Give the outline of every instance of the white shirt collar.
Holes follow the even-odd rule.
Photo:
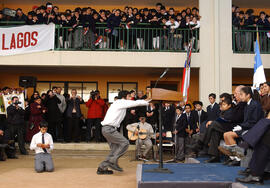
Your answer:
[[[251,105],[250,104],[252,100],[251,98],[247,103],[247,105]]]

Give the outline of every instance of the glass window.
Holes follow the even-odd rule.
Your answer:
[[[115,96],[117,96],[119,91],[123,90],[122,89],[122,83],[109,83],[108,86],[108,95],[109,103],[112,103],[114,100]]]
[[[124,83],[123,86],[123,90],[131,91],[132,90],[136,91],[137,89],[137,84],[135,83]]]
[[[83,99],[84,101],[88,101],[90,97],[90,92],[93,91],[97,90],[97,83],[83,83]]]
[[[37,82],[36,90],[40,93],[40,95],[43,93],[47,93],[47,92],[50,88],[50,83],[48,82],[44,83],[40,82]]]
[[[119,91],[124,90],[129,90],[127,91],[133,90],[137,91],[137,83],[127,83],[121,82],[123,83],[108,83],[108,95],[109,103],[112,103],[114,100],[115,96],[117,96]]]
[[[76,89],[77,91],[77,95],[81,97],[82,97],[82,83],[69,83],[68,86],[68,94],[72,95],[71,94],[71,90],[73,89]]]

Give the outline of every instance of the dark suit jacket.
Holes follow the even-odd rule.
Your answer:
[[[194,110],[191,112],[191,113],[193,124],[192,126],[194,131],[195,132],[198,127],[197,125],[199,124],[199,118],[198,111]],[[203,109],[201,113],[200,122],[201,124],[205,121],[207,120],[207,114]]]
[[[158,122],[158,110],[156,108],[151,110],[149,105],[148,107],[147,105],[146,110],[148,113],[152,113],[153,111],[153,115],[149,117],[146,117],[146,122],[152,125],[159,123]]]
[[[264,114],[260,103],[252,99],[249,105],[247,104],[244,111],[244,121],[240,125],[242,128],[242,130],[248,130],[254,126],[259,120],[263,118]]]
[[[212,109],[210,104],[207,108],[207,113],[208,119],[206,120],[211,121],[212,121],[216,120],[219,116],[220,112],[220,108],[219,104],[215,103]]]
[[[186,130],[188,126],[187,121],[187,116],[184,114],[182,114],[179,119],[176,120],[176,130],[178,131],[177,136],[182,137],[186,137]]]
[[[264,135],[262,138],[262,143],[269,147],[270,149],[270,129],[268,129],[268,130]]]
[[[175,117],[175,110],[173,106],[169,106],[171,107],[167,110],[166,111],[164,107],[162,110],[162,125],[164,126],[164,130],[163,130],[164,132],[169,131],[173,131],[174,117],[175,119],[174,115]]]
[[[239,103],[233,107],[233,113],[234,115],[232,120],[232,124],[235,125],[242,123],[244,120],[244,111],[246,104],[245,102],[241,102]]]
[[[254,148],[260,141],[267,131],[269,130],[270,126],[270,119],[264,119],[266,118],[262,119],[253,126],[247,133],[242,136],[243,140],[248,143],[248,144]]]

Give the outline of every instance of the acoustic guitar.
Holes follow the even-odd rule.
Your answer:
[[[142,140],[146,139],[146,138],[149,133],[148,134],[147,130],[142,129],[138,130],[136,127],[136,130],[134,132],[130,131],[128,131],[128,136],[129,140],[134,141],[136,141],[138,138]],[[138,132],[138,134],[134,133],[137,132]]]

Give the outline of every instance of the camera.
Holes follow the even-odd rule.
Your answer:
[[[92,101],[93,99],[94,101],[97,94],[95,91],[91,91],[90,93]]]
[[[14,104],[17,105],[22,103],[19,101],[15,101]]]

